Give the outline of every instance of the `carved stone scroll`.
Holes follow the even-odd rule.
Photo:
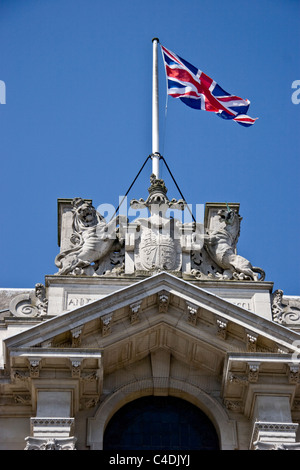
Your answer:
[[[33,292],[20,294],[13,298],[10,303],[10,310],[12,314],[17,317],[27,318],[34,317],[42,317],[47,315],[48,305],[48,301],[46,297],[46,290],[44,284],[38,283],[35,287],[35,291]]]
[[[285,326],[292,327],[292,326],[299,327],[300,323],[300,298],[298,297],[295,298],[291,297],[285,297],[283,292],[281,289],[277,289],[273,294],[272,299],[272,316],[274,321]]]

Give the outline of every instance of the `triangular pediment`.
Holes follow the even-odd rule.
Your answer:
[[[121,289],[89,304],[64,313],[41,323],[27,330],[8,338],[5,343],[8,352],[17,349],[81,348],[93,350],[102,350],[122,341],[128,341],[128,337],[137,337],[154,332],[164,324],[172,336],[181,334],[187,341],[191,338],[223,352],[246,351],[254,347],[261,351],[276,352],[280,351],[293,352],[297,348],[292,344],[300,338],[298,334],[262,317],[210,292],[168,273],[163,272]]]

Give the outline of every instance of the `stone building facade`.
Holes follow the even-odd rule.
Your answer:
[[[131,207],[146,210],[148,215],[131,221],[120,216],[107,223],[93,206],[92,201],[79,198],[58,200],[58,226],[60,251],[55,260],[57,271],[32,289],[2,289],[0,293],[0,449],[21,450],[181,449],[255,450],[260,449],[300,449],[299,423],[300,419],[299,359],[300,297],[285,296],[282,291],[273,292],[273,283],[265,280],[264,270],[256,267],[236,252],[241,220],[239,204],[206,203],[204,223],[184,223],[168,215],[171,209],[184,210],[185,201],[169,200],[164,182],[152,175],[147,199],[132,200]],[[184,437],[180,430],[182,420],[170,425],[175,414],[182,409],[186,420]],[[156,415],[162,435],[151,421],[150,415]],[[163,403],[164,419],[160,421],[159,403]],[[193,424],[191,416],[198,412],[202,415]]]

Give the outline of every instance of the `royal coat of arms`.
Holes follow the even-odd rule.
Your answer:
[[[159,229],[142,227],[140,239],[138,242],[138,249],[136,255],[136,268],[139,270],[147,270],[145,271],[159,270],[178,271],[181,267],[181,250],[180,241],[172,238],[166,229],[164,234]]]

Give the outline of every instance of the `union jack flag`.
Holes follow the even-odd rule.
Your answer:
[[[249,117],[247,113],[250,103],[250,101],[228,93],[223,89],[212,79],[203,72],[195,67],[185,60],[161,45],[162,53],[166,72],[168,89],[168,95],[178,98],[187,105],[195,109],[203,110],[213,112],[222,118],[232,120],[246,127],[253,125],[256,119]]]

